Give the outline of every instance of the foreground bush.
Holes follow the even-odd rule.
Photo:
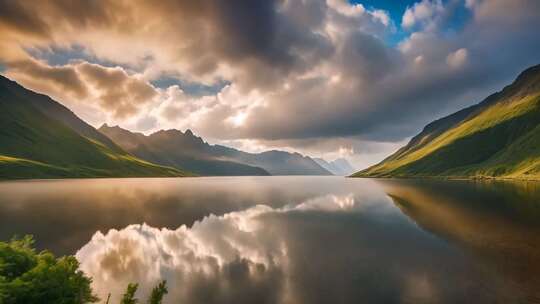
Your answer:
[[[38,303],[77,304],[97,302],[98,298],[91,292],[91,279],[79,270],[79,262],[72,256],[57,258],[51,253],[47,251],[37,253],[32,247],[34,242],[30,236],[22,239],[14,239],[9,242],[0,242],[0,304],[23,303],[29,304]]]
[[[161,282],[155,287],[154,287],[147,302],[149,304],[161,304],[163,297],[169,292],[166,286],[166,282],[165,280]],[[140,303],[138,299],[134,296],[138,288],[138,284],[132,284],[134,283],[128,285],[126,291],[121,299],[120,304],[135,304]],[[108,304],[108,300],[107,303]]]
[[[21,303],[30,304],[38,303],[75,304],[93,303],[99,300],[93,293],[91,287],[92,280],[79,270],[79,263],[74,256],[69,256],[58,258],[48,251],[37,253],[33,247],[34,241],[32,237],[27,236],[21,239],[13,239],[8,242],[0,242],[0,304],[17,304]],[[149,304],[161,304],[163,298],[168,292],[166,285],[166,281],[162,281],[153,289],[147,302]],[[141,302],[134,296],[139,284],[129,284],[120,302],[122,304],[136,304]],[[110,294],[105,303],[109,303]]]

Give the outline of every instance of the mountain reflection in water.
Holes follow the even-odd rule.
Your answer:
[[[382,182],[383,188],[401,210],[423,228],[459,247],[473,256],[475,261],[489,273],[502,279],[501,288],[512,290],[511,294],[520,294],[519,298],[527,299],[527,302],[540,302],[540,183],[530,182],[493,182],[479,181],[475,182],[455,181],[450,182],[413,180],[405,181],[387,181]]]
[[[142,298],[159,279],[168,279],[170,292],[166,303],[466,303],[514,303],[538,301],[539,297],[540,258],[538,249],[540,230],[540,196],[537,184],[484,183],[452,181],[413,181],[346,179],[334,177],[236,177],[228,178],[102,180],[77,180],[50,182],[18,182],[0,183],[0,232],[3,239],[16,232],[35,234],[41,246],[62,253],[75,253],[85,271],[94,278],[94,287],[103,299],[111,291],[114,303],[129,282],[139,282]]]

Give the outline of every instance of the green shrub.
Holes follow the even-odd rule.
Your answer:
[[[4,304],[19,303],[33,304],[42,303],[75,304],[97,302],[98,298],[91,292],[91,279],[84,274],[79,268],[79,264],[75,257],[71,256],[56,258],[52,253],[45,251],[37,253],[33,247],[34,240],[28,236],[21,239],[14,239],[9,242],[0,242],[0,303]]]

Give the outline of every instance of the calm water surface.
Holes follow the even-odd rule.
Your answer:
[[[148,179],[114,179],[0,182],[0,239],[6,240],[15,235],[33,234],[40,249],[47,248],[58,254],[76,254],[84,271],[93,277],[95,290],[102,299],[111,291],[114,304],[129,282],[140,283],[140,297],[145,298],[152,286],[160,279],[168,279],[170,292],[165,303],[472,303],[540,303],[540,184],[448,181],[412,181],[349,179],[334,177],[228,177],[222,178]]]

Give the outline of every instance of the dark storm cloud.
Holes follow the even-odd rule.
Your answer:
[[[265,58],[270,62],[274,61],[287,63],[289,59],[286,52],[287,47],[278,47],[275,43],[279,37],[276,32],[277,26],[277,15],[275,11],[276,5],[276,1],[272,0],[268,1],[255,1],[234,0],[230,1],[211,1],[215,2],[207,6],[211,8],[211,15],[215,17],[214,19],[216,30],[222,33],[220,44],[221,44],[225,54],[234,58],[241,58],[243,54],[248,54]]]
[[[25,2],[2,0],[0,3],[0,25],[8,29],[3,31],[15,31],[38,36],[47,36],[49,28],[47,24],[40,19],[39,13],[35,10],[30,10],[25,7]]]
[[[236,63],[254,60],[270,69],[274,67],[288,72],[300,58],[292,51],[292,47],[315,47],[313,40],[317,38],[310,32],[300,34],[293,28],[289,28],[291,22],[279,14],[277,10],[282,1],[245,1],[241,0],[227,1],[208,0],[202,1],[161,1],[157,4],[149,1],[49,1],[38,6],[14,1],[3,1],[0,22],[6,26],[2,31],[9,32],[17,32],[21,35],[31,34],[44,40],[50,39],[52,43],[58,42],[67,34],[72,35],[79,31],[98,31],[103,30],[120,35],[143,33],[155,30],[154,34],[161,35],[162,29],[170,32],[170,40],[183,43],[176,50],[180,56],[200,57],[192,68],[192,72],[203,74],[214,72],[221,60],[228,60]]]
[[[361,33],[355,33],[344,39],[344,45],[334,54],[335,66],[341,74],[341,81],[346,83],[334,89],[323,82],[314,82],[306,87],[306,81],[298,86],[298,92],[286,92],[267,108],[262,109],[246,122],[250,127],[245,136],[271,139],[349,136],[356,135],[365,139],[391,141],[399,140],[416,132],[428,122],[439,116],[480,101],[513,80],[523,69],[540,62],[540,55],[536,51],[540,46],[540,40],[535,29],[540,26],[540,11],[536,2],[523,0],[517,5],[503,5],[501,1],[481,1],[477,3],[479,12],[473,15],[461,32],[447,38],[438,29],[427,26],[429,29],[415,33],[400,46],[400,51],[389,48],[377,38]],[[293,121],[289,124],[278,124],[279,120]],[[440,11],[447,18],[448,12]]]
[[[282,6],[292,6],[281,1],[219,1],[215,0],[195,1],[162,1],[158,3],[147,1],[51,1],[38,5],[10,5],[9,15],[0,16],[0,22],[13,24],[12,15],[32,16],[33,22],[20,27],[16,24],[10,27],[0,27],[0,31],[17,36],[9,41],[18,52],[18,56],[24,57],[25,49],[19,50],[23,45],[35,43],[39,47],[58,47],[64,45],[71,47],[74,43],[86,47],[89,53],[115,62],[159,69],[182,74],[187,81],[200,80],[210,82],[227,80],[234,81],[245,90],[279,85],[289,74],[298,74],[312,66],[333,48],[330,43],[313,29],[297,22],[280,12]],[[317,7],[320,12],[326,6],[321,0],[293,6],[296,14],[305,7]],[[40,38],[36,41],[30,40],[28,33]],[[139,48],[130,49],[129,44],[140,44]],[[51,30],[44,32],[45,27]]]
[[[540,8],[537,0],[484,0],[450,1],[424,0],[408,8],[403,21],[390,19],[385,12],[340,0],[225,1],[213,0],[191,1],[100,1],[49,1],[34,5],[30,2],[2,1],[0,15],[0,60],[6,67],[6,74],[22,80],[33,88],[50,92],[64,100],[87,96],[84,103],[96,105],[114,123],[145,121],[158,128],[191,128],[203,136],[224,140],[245,139],[273,141],[316,138],[351,137],[376,141],[396,141],[412,135],[426,123],[437,117],[478,101],[510,81],[521,70],[540,61],[540,41],[536,29],[540,27]],[[107,62],[116,63],[123,68],[107,68],[80,62],[48,67],[43,61],[41,71],[23,72],[20,62],[31,61],[28,48],[69,48],[77,44],[91,57]],[[215,96],[194,96],[178,87],[156,88],[150,83],[166,75],[174,75],[180,83],[198,83],[205,88],[226,83]],[[387,38],[403,22],[409,36],[397,46],[388,45]],[[74,67],[79,76],[69,75]],[[98,88],[86,93],[84,87]]]

